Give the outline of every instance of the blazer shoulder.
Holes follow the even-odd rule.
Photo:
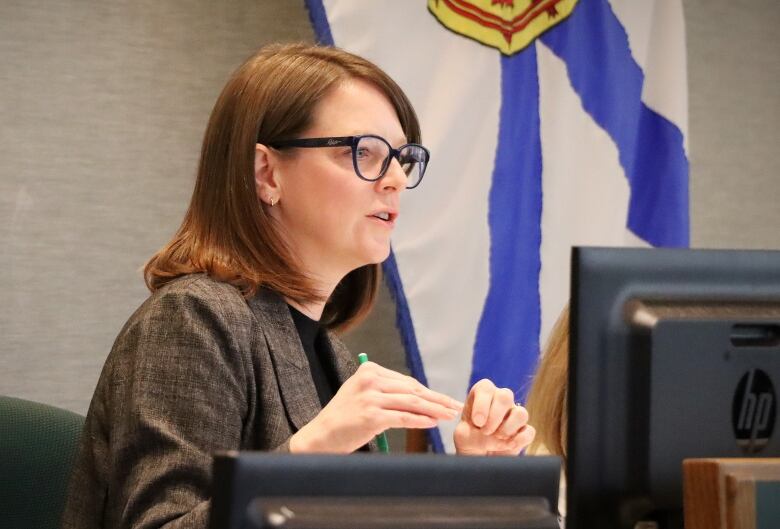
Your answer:
[[[209,340],[219,339],[232,348],[249,351],[255,342],[253,337],[257,323],[246,301],[237,288],[229,284],[215,280],[203,274],[192,274],[174,280],[152,293],[127,321],[115,340],[112,352],[130,347],[135,350],[138,341],[156,340],[166,344],[176,339],[191,340],[196,336],[203,337],[210,336]]]
[[[228,283],[212,278],[204,273],[197,273],[183,276],[172,281],[166,284],[153,294],[164,296],[167,295],[180,295],[203,299],[218,299],[224,302],[235,303],[241,305],[246,305],[246,300],[236,287]]]
[[[245,320],[251,314],[246,300],[237,288],[232,285],[212,278],[205,274],[200,273],[183,276],[172,281],[153,293],[139,309],[137,315],[163,310],[168,311],[173,307],[187,307],[193,310],[212,312],[225,318]]]

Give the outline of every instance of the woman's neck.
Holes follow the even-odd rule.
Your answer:
[[[339,282],[343,279],[343,275],[339,275],[337,280],[335,277],[329,279],[322,276],[309,273],[309,276],[315,291],[321,294],[320,299],[311,301],[300,302],[292,299],[285,298],[286,302],[303,314],[316,321],[320,320],[326,304]]]
[[[300,312],[311,319],[316,321],[320,320],[326,303],[325,301],[309,302],[303,304],[291,299],[285,298],[286,302]]]

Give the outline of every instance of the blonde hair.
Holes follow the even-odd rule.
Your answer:
[[[569,347],[569,307],[567,303],[554,326],[540,360],[526,404],[529,415],[529,422],[536,430],[537,434],[529,449],[530,453],[548,452],[566,459],[567,425],[568,416],[567,411]]]
[[[340,49],[302,44],[265,46],[242,64],[227,82],[214,107],[205,132],[196,182],[190,204],[180,227],[172,240],[148,261],[144,269],[145,282],[152,292],[181,275],[202,272],[235,286],[247,297],[254,295],[260,287],[272,289],[286,298],[302,302],[322,300],[310,278],[297,266],[291,250],[274,227],[271,218],[257,200],[254,178],[254,160],[256,144],[270,145],[277,141],[293,138],[309,126],[317,105],[332,88],[350,79],[361,79],[373,84],[383,92],[395,109],[402,128],[409,142],[420,143],[419,123],[410,102],[396,83],[373,63]],[[325,307],[321,321],[328,327],[343,329],[360,320],[369,311],[377,292],[381,269],[376,263],[352,271],[339,283]]]

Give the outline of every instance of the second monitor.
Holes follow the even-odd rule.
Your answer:
[[[638,520],[653,520],[663,529],[683,529],[682,459],[702,457],[777,457],[780,453],[780,439],[775,430],[778,385],[780,381],[780,251],[765,251],[575,248],[572,257],[572,297],[569,388],[567,528],[632,528]]]

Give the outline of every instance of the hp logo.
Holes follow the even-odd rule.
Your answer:
[[[776,417],[777,405],[773,384],[767,373],[759,369],[752,369],[743,375],[738,384],[735,392],[732,407],[732,422],[738,446],[747,454],[755,454],[765,447],[772,435]]]

